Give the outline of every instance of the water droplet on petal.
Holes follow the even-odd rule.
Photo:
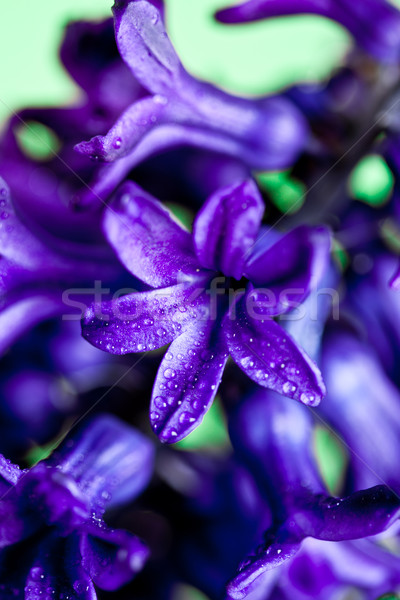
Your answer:
[[[168,379],[171,379],[176,377],[176,373],[175,370],[171,369],[172,368],[167,368],[164,372],[164,377]]]

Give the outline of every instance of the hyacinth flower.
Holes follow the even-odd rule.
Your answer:
[[[83,336],[99,348],[117,354],[148,351],[172,343],[160,366],[153,390],[150,418],[154,430],[163,442],[174,442],[185,436],[199,424],[213,401],[229,354],[241,369],[258,384],[274,389],[306,404],[317,405],[325,391],[318,368],[272,318],[299,305],[308,295],[326,267],[329,259],[330,237],[327,229],[302,226],[283,236],[260,229],[264,206],[257,187],[250,179],[223,189],[210,196],[196,217],[192,235],[181,227],[157,201],[131,182],[126,182],[119,190],[104,217],[104,232],[122,262],[130,272],[154,289],[141,293],[128,294],[117,299],[90,307],[83,318]],[[243,277],[243,289],[236,289]]]
[[[180,511],[184,514],[183,524],[190,519],[197,525],[188,531],[186,526],[180,537],[176,551],[178,567],[182,577],[203,592],[212,600],[227,598],[224,594],[226,583],[231,577],[243,555],[253,547],[261,537],[263,531],[271,525],[273,516],[267,499],[261,497],[263,480],[258,472],[254,480],[248,469],[244,467],[236,453],[224,460],[207,459],[192,452],[189,456],[179,455],[190,477],[184,478],[185,486],[179,476],[180,470],[171,468],[166,476],[173,487],[184,488],[187,499]],[[309,597],[315,600],[333,600],[346,596],[346,590],[350,593],[356,588],[363,600],[375,600],[382,594],[397,588],[400,582],[399,558],[384,547],[384,539],[375,538],[329,543],[309,537],[303,541],[298,551],[294,556],[258,578],[246,592],[246,600],[304,600]],[[389,530],[385,535],[396,535],[399,527],[395,525],[395,531]],[[250,400],[250,411],[255,401]]]
[[[43,232],[38,233],[36,227],[31,228],[23,222],[16,210],[8,187],[4,180],[0,177],[0,245],[1,259],[0,263],[1,281],[0,314],[0,352],[3,352],[19,336],[34,325],[53,316],[65,313],[67,309],[62,292],[71,287],[88,285],[93,289],[93,281],[98,278],[105,282],[115,280],[120,273],[120,268],[106,244],[81,244],[73,239],[67,241]]]
[[[116,1],[114,8],[116,39],[121,56],[136,79],[151,94],[135,102],[122,115],[105,136],[99,135],[89,141],[78,144],[75,150],[97,161],[111,163],[98,171],[89,189],[81,189],[80,202],[84,205],[98,202],[98,196],[104,200],[133,167],[155,153],[180,146],[193,146],[235,157],[252,169],[280,169],[291,165],[307,142],[308,132],[306,123],[301,114],[291,102],[282,97],[272,97],[259,100],[250,100],[232,96],[206,83],[197,80],[185,71],[167,35],[160,12],[152,3],[145,0]]]
[[[24,471],[1,457],[0,464],[0,509],[2,514],[0,552],[0,591],[2,600],[16,599],[34,600],[56,598],[74,600],[93,600],[97,597],[94,586],[107,590],[114,590],[128,582],[143,567],[149,552],[144,543],[131,533],[108,528],[103,521],[103,512],[135,498],[148,483],[152,473],[154,452],[152,445],[144,436],[113,417],[101,416],[92,421],[78,433],[68,437],[53,456]]]
[[[312,431],[312,421],[309,411],[297,403],[289,402],[275,393],[260,390],[240,406],[231,420],[230,426],[231,438],[236,451],[255,478],[272,511],[272,521],[264,536],[264,540],[240,566],[237,575],[228,586],[228,598],[238,600],[254,593],[258,586],[269,586],[274,578],[274,570],[297,554],[304,539],[309,537],[324,541],[338,542],[376,535],[386,530],[397,521],[400,515],[400,497],[387,486],[381,485],[355,492],[346,497],[338,498],[330,497],[320,477],[311,449]]]
[[[400,55],[400,12],[391,4],[383,0],[365,0],[361,3],[349,2],[345,0],[249,0],[246,2],[218,11],[217,19],[225,23],[240,23],[280,16],[302,14],[315,14],[328,18],[341,24],[354,38],[357,44],[379,61],[391,63],[398,62]]]
[[[384,482],[396,491],[400,490],[400,481],[396,459],[400,451],[399,439],[400,425],[400,397],[398,389],[385,373],[373,349],[360,339],[350,330],[335,324],[324,337],[321,367],[327,384],[328,394],[322,410],[323,415],[341,436],[350,448],[350,471],[348,475],[348,484],[353,489],[360,489]]]

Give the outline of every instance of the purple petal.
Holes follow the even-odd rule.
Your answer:
[[[25,292],[17,295],[13,294],[11,297],[7,297],[7,302],[14,302],[0,312],[0,354],[4,353],[20,336],[29,330],[35,325],[51,317],[62,314],[65,310],[65,305],[62,300],[61,294],[44,292],[30,297],[24,297],[26,294],[26,289]]]
[[[152,426],[161,441],[169,443],[177,442],[186,436],[199,425],[212,403],[217,391],[227,359],[227,355],[219,324],[206,316],[203,322],[197,321],[184,333],[173,342],[161,363],[153,389],[150,417]]]
[[[166,345],[182,333],[194,317],[197,309],[201,307],[204,302],[204,295],[197,293],[202,289],[181,284],[174,286],[153,290],[146,292],[129,294],[118,299],[96,305],[86,312],[82,324],[84,338],[97,347],[113,354],[122,354],[152,350]]]
[[[352,482],[356,489],[363,489],[377,484],[383,481],[397,491],[399,484],[397,457],[400,453],[400,396],[398,388],[388,377],[374,351],[366,342],[359,339],[336,322],[333,327],[325,332],[321,366],[329,393],[322,407],[323,415],[334,428],[351,447],[350,464],[350,473]]]
[[[400,265],[396,270],[396,271],[390,280],[389,284],[391,288],[397,291],[400,290]]]
[[[115,43],[112,18],[100,23],[86,22],[82,21],[69,23],[65,30],[65,36],[60,49],[60,56],[65,68],[80,87],[90,94],[97,85],[99,77],[118,59],[118,52]]]
[[[226,23],[242,23],[272,17],[308,13],[320,15],[338,22],[350,32],[364,49],[380,60],[394,62],[398,60],[399,48],[400,16],[396,8],[386,1],[378,0],[366,0],[361,4],[345,2],[341,0],[249,0],[243,4],[218,11],[216,15],[217,19]]]
[[[311,491],[316,494],[324,493],[325,489],[318,471],[311,443],[314,425],[310,411],[300,404],[291,401],[274,392],[259,388],[245,399],[231,415],[229,426],[230,436],[237,455],[247,464],[249,471],[256,475],[259,485],[265,490],[269,490],[268,499],[270,505],[278,506],[281,513],[286,506],[292,507],[294,496],[300,497],[305,493],[308,498]]]
[[[55,454],[45,463],[54,465],[67,475],[71,476],[94,508],[101,513],[106,509],[135,498],[147,484],[152,475],[154,458],[154,449],[152,444],[145,436],[116,418],[106,415],[97,417],[88,424],[78,433],[69,437]]]
[[[81,567],[79,549],[74,538],[66,541],[56,535],[45,538],[35,550],[35,557],[24,580],[24,600],[40,600],[47,598],[79,600],[97,600],[97,595],[92,582],[90,578]]]
[[[76,151],[96,161],[101,160],[105,162],[111,162],[129,155],[145,136],[174,118],[180,112],[176,105],[160,100],[159,96],[151,96],[140,100],[128,107],[105,136],[101,135],[95,136],[91,140],[78,143],[75,147]],[[134,166],[136,161],[130,161],[130,167]],[[183,107],[183,116],[185,111]]]
[[[255,286],[268,287],[268,297],[272,300],[261,309],[260,314],[275,316],[299,306],[320,281],[329,264],[330,246],[331,242],[329,230],[323,227],[313,228],[306,226],[299,226],[281,238],[271,246],[268,237],[268,231],[262,234],[247,262],[245,269],[245,275]],[[264,293],[260,290],[254,290],[253,295],[255,301],[263,299]]]
[[[259,228],[264,211],[264,204],[257,187],[251,179],[219,190],[208,199],[199,213],[194,223],[193,231],[197,255],[202,265],[207,268],[221,271],[227,276],[231,276],[239,280],[242,276],[246,253],[253,247]]]
[[[220,10],[216,13],[216,17],[220,22],[227,23],[240,23],[264,19],[276,16],[288,15],[311,12],[312,13],[322,14],[327,11],[331,4],[331,0],[249,0],[246,2]]]
[[[143,567],[149,555],[149,551],[146,545],[135,536],[125,531],[108,529],[95,521],[86,528],[86,532],[82,537],[80,547],[83,567],[93,580],[96,585],[105,590],[112,591],[117,589],[131,580]]]
[[[178,87],[181,75],[184,71],[180,61],[166,33],[162,17],[156,7],[144,0],[127,3],[118,3],[114,9],[116,40],[121,56],[132,71],[135,77],[145,88],[157,95]]]
[[[7,547],[16,543],[32,534],[35,528],[30,521],[19,514],[16,496],[1,485],[1,492],[4,496],[0,502],[0,551]]]
[[[109,241],[114,248],[123,264],[137,277],[152,287],[164,287],[173,285],[187,277],[195,278],[199,273],[198,261],[193,251],[193,245],[191,235],[175,222],[169,212],[156,200],[132,182],[127,182],[121,188],[104,216],[104,230]]]
[[[304,534],[323,540],[335,541],[355,539],[378,534],[390,527],[400,517],[400,497],[384,485],[378,485],[372,488],[356,492],[345,498],[329,498],[321,500],[320,504],[315,506],[304,529]]]
[[[0,453],[0,476],[1,492],[4,490],[9,489],[11,485],[16,485],[22,473],[19,467],[8,460],[2,455]]]
[[[244,372],[253,380],[260,385],[311,406],[317,405],[325,394],[325,388],[319,369],[283,329],[279,325],[269,318],[253,318],[249,313],[246,306],[247,294],[234,303],[224,319],[223,326],[229,351],[233,359]]]
[[[299,543],[287,542],[276,542],[268,546],[268,554],[262,550],[254,556],[250,556],[239,568],[239,572],[235,578],[228,583],[227,590],[230,598],[234,600],[241,600],[247,596],[254,581],[268,571],[274,569],[294,556],[300,547]]]

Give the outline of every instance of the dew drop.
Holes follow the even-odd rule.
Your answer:
[[[167,368],[164,372],[164,377],[167,379],[172,379],[176,377],[176,373],[175,370],[171,369],[172,368]]]
[[[165,408],[167,406],[165,400],[164,402],[164,398],[160,396],[158,396],[154,399],[154,403],[157,407],[161,408]]]
[[[44,577],[43,569],[39,567],[36,567],[31,570],[31,577],[33,581],[39,581],[43,579]]]
[[[117,137],[114,139],[113,146],[115,149],[119,149],[121,147],[122,143],[122,141],[120,137]]]

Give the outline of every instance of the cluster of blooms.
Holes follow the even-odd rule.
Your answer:
[[[70,107],[22,110],[11,117],[0,138],[0,390],[0,600],[191,600],[203,596],[212,600],[322,600],[395,598],[400,588],[400,380],[397,362],[400,352],[400,122],[398,117],[400,70],[400,12],[384,0],[251,0],[220,11],[214,17],[223,23],[239,23],[279,16],[312,13],[342,24],[354,41],[345,63],[325,83],[296,85],[278,95],[259,99],[239,98],[195,78],[185,70],[165,30],[163,0],[116,0],[112,18],[102,23],[78,22],[68,26],[61,50],[62,63],[83,91],[79,104]],[[348,181],[360,161],[373,156],[385,164],[392,181],[386,200],[376,207],[353,199]],[[276,202],[284,187],[296,184],[306,191],[287,215]],[[39,154],[27,146],[23,133],[52,140]],[[196,431],[215,400],[216,422]],[[279,172],[282,186],[268,184],[270,174]],[[334,449],[321,455],[321,439]],[[218,444],[212,436],[212,426],[219,428]]]

